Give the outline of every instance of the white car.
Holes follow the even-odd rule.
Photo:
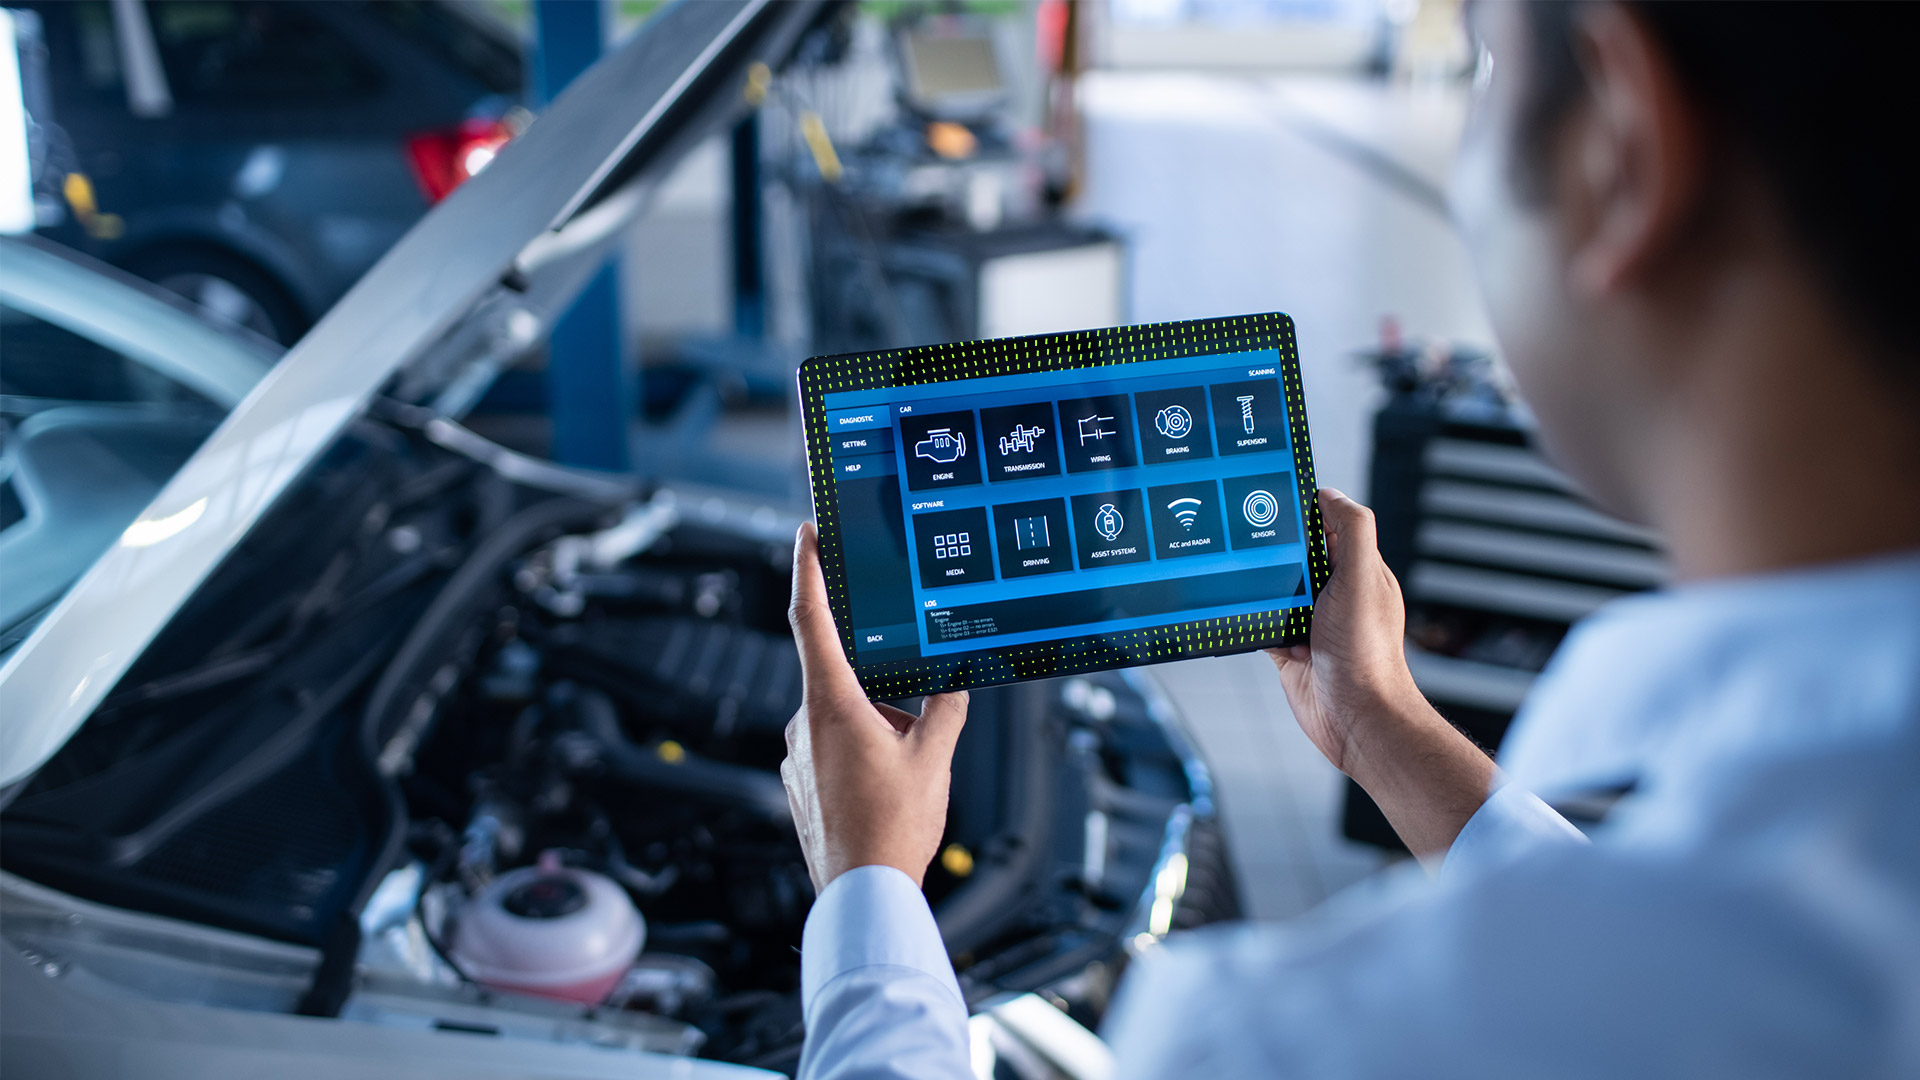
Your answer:
[[[221,332],[46,247],[0,241],[0,364],[10,363],[31,319],[56,327],[120,380],[120,405],[8,390],[0,586],[0,1072],[9,1077],[729,1077],[792,1069],[801,1045],[797,943],[812,894],[776,770],[800,683],[784,619],[794,513],[531,460],[476,437],[455,420],[497,371],[543,337],[675,158],[738,116],[749,69],[786,62],[835,4],[708,0],[668,7],[422,222],[284,358],[243,334]],[[947,842],[926,886],[976,1017],[978,1051],[1013,1076],[1090,1075],[1099,1045],[1086,1035],[1130,950],[1237,909],[1204,767],[1145,678],[1099,675],[977,692],[958,756]]]

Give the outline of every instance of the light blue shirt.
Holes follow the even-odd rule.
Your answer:
[[[1920,1077],[1920,554],[1697,585],[1617,601],[1578,626],[1535,688],[1502,752],[1504,783],[1462,830],[1436,879],[1411,870],[1336,898],[1295,923],[1212,928],[1172,940],[1136,960],[1105,1023],[1123,1078],[1690,1077]],[[803,992],[808,1036],[800,1077],[970,1080],[965,1006],[923,895],[897,870],[867,866],[839,877],[819,897],[804,931]],[[1634,784],[1588,843],[1541,802]]]

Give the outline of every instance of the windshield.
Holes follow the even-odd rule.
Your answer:
[[[444,61],[492,93],[514,96],[522,91],[523,67],[520,51],[507,28],[492,22],[482,8],[447,5],[433,0],[394,0],[369,6],[370,10],[397,30],[437,54]]]
[[[209,435],[245,387],[265,371],[272,358],[256,355],[251,374],[233,364],[235,350],[250,351],[252,344],[199,322],[154,295],[70,262],[20,288],[10,273],[0,280],[0,568],[0,653],[13,648],[98,557],[125,534],[163,486]],[[8,264],[58,258],[45,250],[8,243]]]

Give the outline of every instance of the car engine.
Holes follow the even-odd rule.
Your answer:
[[[667,491],[612,493],[438,445],[414,419],[394,411],[344,440],[204,586],[71,742],[0,815],[0,868],[50,892],[27,907],[9,900],[8,944],[85,967],[95,945],[62,929],[60,895],[310,949],[312,963],[245,979],[212,965],[170,992],[239,1007],[705,1056],[791,1070],[802,1038],[797,944],[813,894],[778,771],[802,679],[785,617],[793,524],[764,509]],[[1040,990],[1085,1023],[1095,1023],[1131,946],[1238,912],[1204,768],[1148,680],[1099,673],[976,691],[956,757],[947,835],[925,886],[969,1000]]]

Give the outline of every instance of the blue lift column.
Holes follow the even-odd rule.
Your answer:
[[[617,257],[600,269],[552,331],[546,381],[554,460],[566,464],[617,471],[629,469],[628,421],[633,414],[634,390],[625,359],[619,301],[619,268]],[[536,43],[534,62],[535,86],[543,108],[602,55],[609,5],[602,0],[534,0]]]
[[[759,339],[765,335],[767,310],[764,259],[758,110],[754,110],[738,122],[731,135],[730,146],[731,167],[734,316],[736,334],[742,338]]]

